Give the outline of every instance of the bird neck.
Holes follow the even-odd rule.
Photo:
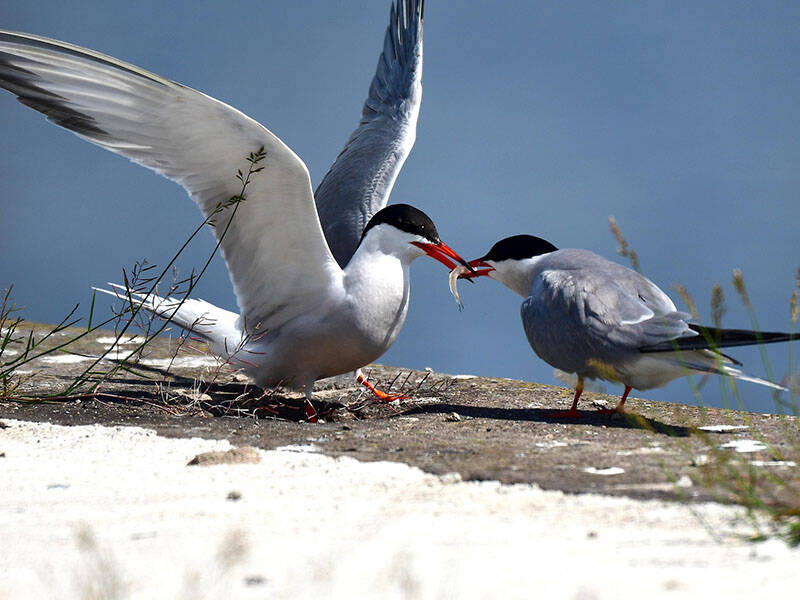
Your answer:
[[[410,263],[415,257],[416,248],[407,243],[409,250],[399,250],[396,245],[387,244],[378,236],[368,236],[363,240],[344,270],[345,280],[345,287],[351,292],[355,291],[372,296],[388,296],[392,297],[407,296],[409,281],[408,275]]]
[[[344,270],[344,286],[348,304],[361,334],[372,341],[378,350],[376,357],[387,349],[397,336],[404,322],[408,307],[410,292],[409,266],[411,261],[405,260],[394,252],[381,251],[379,245],[366,244],[362,243]]]
[[[539,264],[540,260],[549,254],[542,255],[520,260],[506,260],[495,263],[495,270],[491,272],[489,276],[523,297],[530,297],[533,281],[540,271]]]

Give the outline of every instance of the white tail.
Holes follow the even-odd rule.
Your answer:
[[[186,330],[201,337],[209,343],[212,352],[222,358],[227,359],[238,349],[242,341],[242,333],[237,326],[238,314],[219,308],[201,299],[178,299],[170,297],[161,297],[155,294],[145,295],[129,291],[125,286],[109,283],[112,289],[92,288],[96,291],[110,295],[139,307],[161,318],[171,321]]]
[[[681,364],[690,369],[702,372],[712,373],[729,376],[740,380],[762,385],[786,392],[788,388],[757,377],[751,376],[736,368],[731,366],[733,359],[709,350],[694,350],[684,353],[680,352],[672,353],[679,360]]]
[[[748,375],[740,370],[725,366],[723,373],[743,381],[746,381],[762,385],[783,391],[788,391],[787,387],[762,379]]]

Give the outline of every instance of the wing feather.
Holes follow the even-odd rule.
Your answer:
[[[342,276],[327,246],[316,212],[308,171],[304,163],[274,134],[236,109],[197,91],[102,54],[60,42],[28,34],[0,31],[0,85],[18,96],[20,102],[46,115],[51,121],[108,150],[124,156],[181,184],[209,218],[243,187],[236,177],[237,170],[248,172],[247,156],[263,147],[266,155],[246,190],[246,200],[216,214],[214,232],[219,239],[230,214],[237,212],[221,244],[242,315],[249,323],[268,328],[318,304]]]
[[[342,268],[347,264],[358,245],[362,231],[372,215],[386,205],[396,178],[414,143],[422,90],[421,84],[423,45],[422,38],[423,0],[398,0],[390,9],[390,22],[385,35],[383,50],[364,105],[360,122],[315,193],[318,212],[331,251]]]
[[[563,250],[551,261],[543,260],[542,269],[533,282],[531,295],[522,305],[521,314],[527,337],[539,356],[556,367],[569,372],[583,372],[589,361],[611,364],[637,353],[640,347],[694,334],[685,321],[690,315],[678,311],[667,295],[644,276],[587,251],[577,250]]]

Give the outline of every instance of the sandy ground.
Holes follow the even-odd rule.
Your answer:
[[[800,587],[800,552],[775,539],[755,544],[744,540],[753,531],[736,508],[712,504],[691,505],[544,491],[535,486],[461,481],[458,476],[434,476],[404,464],[384,462],[367,463],[315,454],[313,446],[255,452],[257,463],[186,466],[199,453],[231,449],[227,441],[164,438],[138,427],[62,426],[5,419],[0,434],[0,598],[571,598],[583,600],[621,598],[711,598],[794,597]]]

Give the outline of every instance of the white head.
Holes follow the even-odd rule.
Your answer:
[[[533,267],[542,257],[558,250],[555,246],[544,239],[529,235],[522,234],[506,238],[495,243],[489,251],[481,257],[468,262],[470,266],[477,269],[475,276],[465,272],[462,277],[469,278],[487,276],[505,285],[525,298],[530,295],[532,281]]]

